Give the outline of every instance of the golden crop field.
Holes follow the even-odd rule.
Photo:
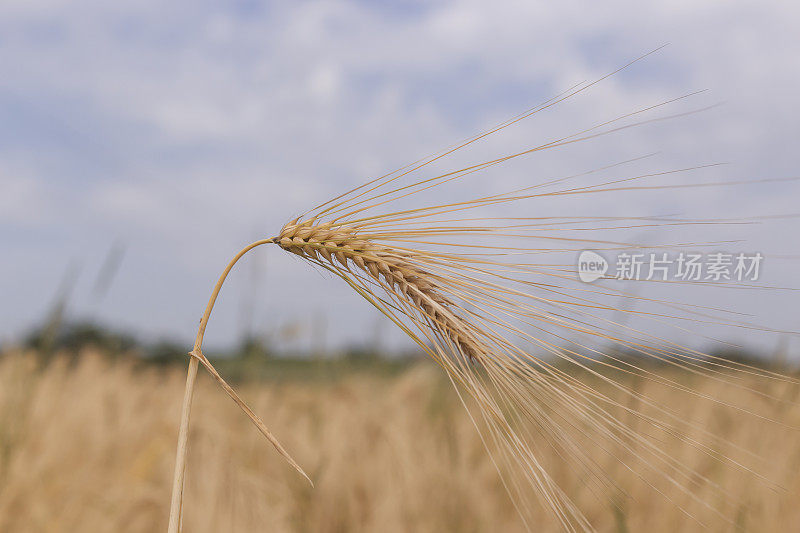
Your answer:
[[[264,440],[242,413],[204,373],[199,380],[192,422],[184,504],[184,532],[394,532],[512,532],[525,530],[479,436],[448,381],[432,364],[418,363],[398,372],[346,371],[320,381],[298,376],[240,383],[240,391],[316,482],[313,490]],[[164,529],[169,513],[171,479],[184,373],[183,368],[157,368],[84,350],[77,359],[59,358],[40,368],[35,354],[14,352],[0,356],[0,532],[150,532]],[[594,457],[626,496],[612,498],[570,470],[570,462],[541,447],[542,461],[600,531],[800,531],[800,438],[791,429],[681,394],[659,390],[650,381],[634,384],[662,402],[682,412],[732,443],[707,455],[669,435],[655,436],[671,457],[692,467],[700,477],[690,481],[693,493],[725,510],[719,515],[670,488],[664,476],[652,476],[646,465],[627,470],[611,457],[622,450]],[[800,406],[794,404],[798,386],[777,383],[759,408],[787,424],[800,425]],[[691,386],[700,392],[726,397],[718,384],[696,378]],[[537,531],[560,530],[547,512],[539,509]],[[741,459],[741,468],[722,467],[714,458],[715,453]],[[715,501],[714,483],[727,493],[726,502]],[[765,475],[782,488],[760,482],[756,473]],[[735,442],[761,458],[733,447]],[[634,406],[644,414],[647,406]]]

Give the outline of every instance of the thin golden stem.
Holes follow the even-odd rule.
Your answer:
[[[225,280],[235,264],[248,252],[258,246],[274,242],[270,239],[264,239],[252,243],[241,250],[229,263],[221,275],[214,288],[200,322],[194,346],[191,352],[181,416],[172,489],[168,533],[179,533],[182,513],[182,501],[188,439],[188,431],[194,386],[199,363],[202,363],[224,390],[247,415],[260,431],[273,445],[280,454],[302,475],[311,483],[308,476],[267,428],[263,422],[246,404],[224,380],[202,352],[202,344],[205,330],[218,295]]]
[[[169,523],[168,529],[169,533],[177,533],[180,529],[180,521],[182,505],[183,486],[188,437],[188,429],[194,385],[198,367],[198,358],[190,357],[184,396],[182,407],[181,417],[177,448],[172,490]]]

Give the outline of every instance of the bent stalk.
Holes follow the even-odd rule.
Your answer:
[[[202,363],[224,390],[247,415],[260,431],[273,445],[280,454],[302,475],[313,485],[309,477],[272,434],[263,422],[246,404],[223,379],[202,352],[202,344],[205,330],[218,295],[225,280],[235,264],[248,252],[258,246],[274,242],[270,239],[264,239],[252,243],[241,250],[229,263],[221,275],[214,288],[200,322],[193,350],[189,352],[190,358],[182,408],[173,480],[168,533],[178,533],[180,529],[182,510],[182,500],[188,440],[188,430],[193,392],[199,363]]]

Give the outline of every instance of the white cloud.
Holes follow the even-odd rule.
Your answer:
[[[11,139],[22,147],[26,177],[3,177],[0,219],[54,224],[62,257],[82,256],[121,235],[131,241],[137,266],[116,290],[140,296],[124,310],[111,303],[96,311],[147,331],[179,330],[195,321],[197,303],[234,247],[257,232],[274,233],[286,218],[384,170],[390,170],[484,128],[582,80],[594,78],[669,40],[669,48],[572,100],[479,144],[447,165],[467,163],[534,144],[694,89],[712,88],[696,105],[726,100],[721,109],[496,168],[468,182],[470,187],[498,191],[561,173],[591,169],[623,157],[662,149],[662,167],[725,160],[734,163],[723,176],[777,177],[797,173],[798,159],[793,144],[800,111],[800,73],[795,67],[800,41],[788,23],[800,14],[794,2],[721,2],[486,2],[470,0],[423,4],[406,13],[400,4],[383,8],[353,1],[276,2],[254,13],[202,2],[70,2],[41,0],[2,2],[0,16],[0,106],[19,122],[0,124],[0,140]],[[793,183],[747,195],[728,193],[724,205],[708,190],[682,196],[681,209],[736,216],[750,209],[789,210],[800,189]],[[280,308],[293,313],[291,282],[297,264],[276,259],[267,274],[276,284],[265,308],[280,322]],[[572,210],[675,209],[652,194],[621,207],[615,198],[574,199]],[[370,310],[348,299],[358,320],[331,325],[346,338],[358,338]],[[39,307],[49,296],[38,294],[33,279],[20,282],[16,305]],[[163,265],[164,290],[147,294],[147,261]],[[53,114],[79,133],[56,138],[41,117]],[[6,335],[25,326],[6,311],[2,331]],[[217,338],[230,339],[237,327],[223,318]],[[39,112],[37,122],[15,108],[20,99]],[[310,305],[333,313],[325,297]],[[52,253],[42,248],[40,256],[29,254],[30,261],[42,261]],[[12,152],[0,149],[0,169]],[[54,209],[61,214],[57,222],[44,215]],[[149,311],[168,305],[169,316]],[[45,201],[53,194],[61,200],[54,207]],[[186,262],[187,250],[203,250]]]
[[[48,212],[49,203],[45,186],[33,176],[27,175],[23,171],[0,167],[0,223],[19,230],[39,226],[51,221]]]

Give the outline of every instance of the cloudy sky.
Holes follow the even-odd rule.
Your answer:
[[[190,339],[214,281],[229,258],[247,242],[274,234],[288,218],[376,175],[398,167],[503,120],[582,81],[595,79],[668,42],[669,46],[569,102],[458,157],[468,164],[695,90],[709,90],[676,112],[723,103],[714,109],[580,149],[494,168],[467,187],[498,192],[550,177],[554,172],[587,170],[636,154],[660,152],[659,167],[726,162],[717,179],[767,179],[800,176],[797,142],[800,131],[800,38],[796,33],[800,10],[796,2],[658,0],[654,2],[488,2],[472,0],[417,2],[324,0],[268,2],[3,0],[0,9],[0,341],[15,341],[44,317],[66,277],[76,276],[68,313],[74,318],[93,318],[153,340],[164,337]],[[347,289],[274,249],[255,252],[226,285],[207,336],[209,344],[230,344],[245,328],[267,334],[296,323],[324,328],[330,344],[351,344],[391,335],[368,307]],[[610,211],[635,206],[651,214],[682,212],[729,217],[797,212],[798,183],[779,182],[670,200],[657,195],[602,204]],[[755,232],[749,245],[781,256],[771,263],[769,283],[792,286],[800,253],[797,219],[783,219]],[[758,293],[745,302],[750,310],[782,328],[798,329],[787,316],[797,298]],[[113,248],[121,262],[107,290],[97,290],[99,271]],[[573,212],[597,208],[597,199],[571,199]]]

